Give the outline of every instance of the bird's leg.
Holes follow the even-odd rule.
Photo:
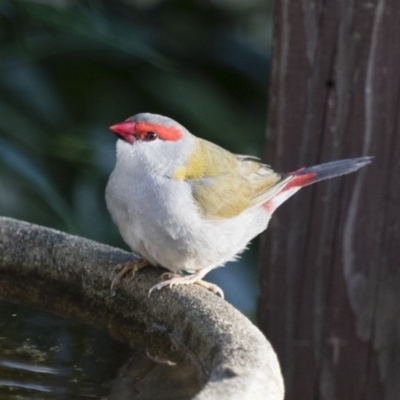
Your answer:
[[[201,280],[212,268],[205,268],[194,273],[190,275],[182,276],[178,274],[167,272],[162,275],[162,278],[167,276],[167,280],[161,282],[153,286],[149,291],[149,297],[153,290],[159,290],[166,286],[171,287],[175,285],[185,285],[196,284],[203,287],[224,298],[223,292],[217,285]]]
[[[123,276],[131,270],[132,270],[132,275],[134,276],[136,272],[149,264],[147,260],[143,258],[139,258],[138,260],[133,261],[129,261],[122,263],[118,264],[114,269],[115,276],[114,277],[112,281],[110,289],[113,296],[115,295],[115,289],[116,287],[120,282]]]

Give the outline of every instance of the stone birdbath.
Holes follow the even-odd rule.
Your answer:
[[[109,395],[108,400],[168,398],[192,398],[198,400],[259,400],[282,400],[284,395],[283,382],[277,357],[262,333],[246,318],[221,298],[195,285],[188,287],[180,287],[154,292],[149,298],[148,289],[159,280],[163,269],[150,267],[140,270],[133,279],[129,276],[123,280],[115,296],[110,296],[110,277],[114,266],[122,262],[135,259],[135,255],[118,249],[57,231],[8,218],[0,217],[0,299],[32,305],[59,315],[106,328],[113,337],[131,347],[142,348],[145,360],[160,364],[164,377],[151,388],[154,393],[165,389],[165,396],[161,393],[146,396],[122,395],[127,377],[118,371]],[[168,390],[174,390],[186,384],[192,393],[183,397],[167,395]],[[183,371],[190,375],[190,384],[176,380],[177,371]]]

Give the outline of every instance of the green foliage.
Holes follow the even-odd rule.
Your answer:
[[[167,115],[179,121],[195,134],[218,143],[238,153],[260,155],[263,144],[266,104],[268,32],[269,28],[269,10],[262,0],[240,1],[186,1],[182,0],[158,1],[75,1],[71,0],[35,1],[2,0],[0,7],[0,213],[60,229],[119,246],[124,246],[106,210],[104,198],[104,188],[115,161],[115,138],[106,127],[139,112],[147,111]]]

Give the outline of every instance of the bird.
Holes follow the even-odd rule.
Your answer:
[[[217,285],[204,281],[203,277],[210,271],[238,258],[251,240],[266,229],[273,213],[281,204],[303,187],[319,181],[354,172],[370,163],[373,158],[368,156],[339,160],[301,169],[287,173],[279,173],[252,156],[234,154],[213,143],[197,137],[176,121],[168,117],[150,113],[139,113],[109,128],[118,138],[116,148],[116,163],[106,186],[106,205],[122,237],[132,250],[140,255],[141,259],[117,265],[111,287],[113,293],[124,275],[131,270],[135,273],[146,265],[161,266],[169,271],[161,276],[161,281],[150,288],[149,295],[155,290],[178,285],[197,284],[223,297],[223,292]]]

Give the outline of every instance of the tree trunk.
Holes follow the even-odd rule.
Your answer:
[[[395,0],[376,0],[367,2],[359,0],[282,0],[276,2],[274,20],[273,64],[269,110],[267,160],[276,170],[287,171],[336,159],[366,155],[376,156],[373,163],[357,173],[318,184],[302,190],[277,211],[263,240],[261,272],[261,293],[259,301],[259,324],[277,352],[284,371],[288,400],[332,399],[343,400],[398,400],[400,396],[400,141],[399,133],[400,49],[400,6]]]

